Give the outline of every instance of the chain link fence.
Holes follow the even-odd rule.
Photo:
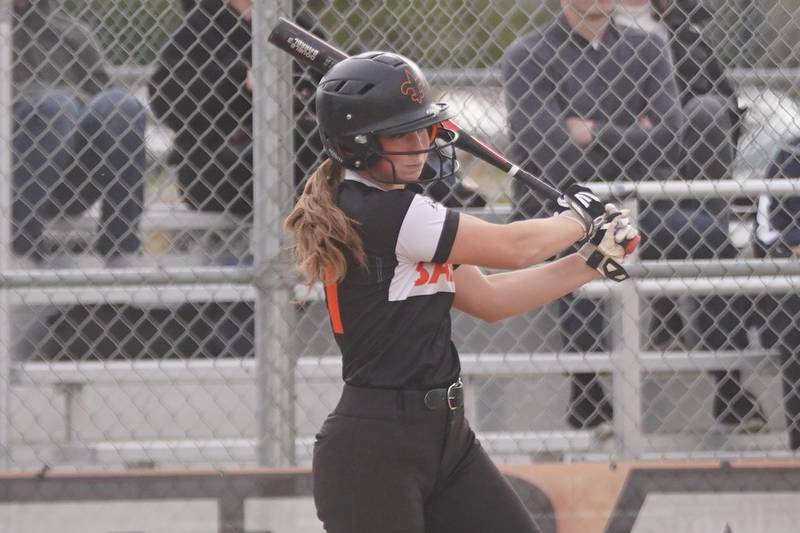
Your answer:
[[[16,0],[3,8],[0,106],[11,119],[2,130],[0,162],[10,187],[0,197],[3,326],[0,330],[0,453],[5,471],[36,470],[45,465],[70,468],[309,465],[314,433],[339,396],[341,367],[319,288],[305,289],[287,259],[281,224],[308,172],[321,159],[312,99],[319,74],[305,71],[267,43],[266,36],[279,15],[291,18],[348,53],[389,48],[419,62],[442,99],[456,107],[460,124],[529,170],[561,187],[575,179],[633,210],[646,241],[630,267],[633,280],[615,287],[593,282],[571,298],[498,324],[487,324],[453,311],[454,339],[462,357],[470,417],[484,444],[498,462],[592,459],[790,457],[800,445],[799,202],[796,198],[800,168],[795,139],[800,133],[796,39],[800,4],[794,0],[617,2],[613,41],[571,37],[559,2],[518,0],[225,2]],[[547,214],[549,209],[496,170],[464,153],[460,181],[430,185],[426,192],[444,204],[499,222]],[[580,124],[591,127],[591,143],[578,142]],[[598,0],[593,9],[604,9],[615,2]],[[617,43],[639,43],[625,53]]]

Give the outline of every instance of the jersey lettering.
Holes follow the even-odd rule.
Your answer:
[[[419,275],[415,282],[415,286],[419,286],[427,284],[434,284],[438,283],[440,277],[444,274],[446,281],[451,282],[453,281],[453,273],[452,266],[448,264],[438,264],[418,262],[416,266],[416,270]],[[428,272],[430,268],[432,272]]]
[[[416,270],[419,275],[415,282],[415,286],[420,286],[425,284],[429,281],[430,277],[426,268],[425,267],[425,263],[419,261],[416,266]]]
[[[447,281],[453,282],[453,273],[452,266],[448,264],[435,264],[433,274],[431,275],[431,279],[430,283],[437,283],[440,276],[444,275]]]

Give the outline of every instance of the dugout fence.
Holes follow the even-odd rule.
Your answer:
[[[136,261],[121,269],[83,261],[93,250],[58,250],[68,268],[21,263],[10,251],[12,193],[0,197],[5,241],[0,241],[3,327],[0,331],[0,438],[6,470],[32,470],[45,464],[76,469],[132,465],[181,466],[278,466],[308,463],[312,433],[335,402],[340,371],[321,302],[303,289],[286,256],[281,222],[293,200],[298,149],[312,145],[314,131],[297,132],[297,121],[308,109],[297,109],[296,85],[306,83],[286,57],[265,42],[268,31],[277,16],[310,15],[314,27],[345,48],[398,47],[427,67],[438,90],[457,99],[468,126],[505,149],[505,124],[493,124],[474,110],[504,107],[494,68],[498,47],[509,45],[508,28],[531,29],[552,14],[551,6],[511,2],[505,19],[501,4],[457,4],[446,25],[457,29],[457,15],[472,15],[470,29],[485,31],[494,21],[508,25],[501,38],[472,41],[466,31],[457,31],[474,58],[455,57],[459,69],[449,70],[437,47],[403,46],[407,31],[429,6],[420,3],[384,6],[399,13],[396,33],[380,38],[381,10],[368,5],[256,2],[253,17],[254,106],[252,111],[253,189],[251,213],[192,225],[207,212],[187,209],[175,195],[175,170],[145,176],[145,198],[164,209],[158,223],[140,225],[149,237]],[[611,339],[608,349],[590,352],[564,352],[558,329],[559,311],[554,307],[499,325],[484,326],[458,314],[454,320],[456,340],[462,347],[471,416],[487,447],[499,461],[609,459],[789,457],[780,374],[783,363],[777,351],[752,340],[744,349],[657,349],[647,345],[650,302],[655,296],[697,297],[701,302],[712,295],[790,295],[797,292],[797,260],[747,258],[747,241],[735,258],[719,260],[637,260],[630,265],[633,281],[619,286],[593,282],[581,293],[611,302],[601,310]],[[593,184],[598,192],[636,208],[640,200],[691,198],[757,199],[761,195],[787,199],[797,193],[798,179],[762,180],[764,170],[744,160],[752,179]],[[777,125],[792,108],[795,69],[744,65],[744,49],[730,59],[741,86],[765,86],[781,92],[771,122],[749,123],[739,151],[755,150],[768,160],[792,131]],[[767,429],[755,435],[715,426],[711,415],[712,383],[705,371],[744,370],[767,415]],[[573,430],[564,423],[569,372],[597,372],[613,399],[616,415],[611,439],[590,430]],[[490,206],[471,210],[493,220],[505,220],[510,210],[508,184],[485,165],[464,157],[465,175],[473,177]],[[154,62],[182,18],[177,3],[168,7],[171,18],[145,2],[135,14],[150,17],[163,32],[159,45],[129,43],[132,50],[150,46]],[[13,124],[5,124],[0,162],[9,183],[13,181]],[[200,247],[201,264],[188,266],[165,258],[187,242]],[[237,241],[244,232],[245,250],[233,264],[208,250],[206,233],[223,248],[243,250]],[[68,11],[85,22],[103,20],[94,4],[64,4]],[[153,359],[157,343],[190,346],[180,353]],[[374,17],[374,27],[361,38],[347,30],[355,21]],[[15,88],[5,83],[0,103],[13,116]],[[676,308],[688,332],[702,338],[704,331],[692,331],[692,309]],[[151,109],[145,143],[164,128]],[[14,20],[7,7],[0,32],[10,44]],[[754,212],[745,210],[737,222],[751,236]],[[759,146],[758,134],[768,130],[778,139],[768,146]],[[7,45],[1,70],[11,72],[13,58]],[[478,82],[481,100],[461,90]],[[63,347],[42,356],[45,340]],[[237,317],[232,304],[243,302],[249,312]],[[517,23],[529,8],[536,16],[529,22]],[[229,346],[242,346],[243,356],[224,350]],[[27,341],[28,351],[18,352],[19,337]],[[769,19],[784,5],[762,12]],[[178,337],[163,333],[170,322]],[[739,30],[731,26],[727,47]],[[750,107],[766,104],[756,98]]]

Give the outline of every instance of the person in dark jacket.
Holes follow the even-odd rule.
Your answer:
[[[719,98],[730,123],[731,145],[734,156],[741,134],[743,119],[747,109],[739,106],[735,93],[735,88],[716,52],[703,33],[703,28],[713,17],[713,13],[696,0],[622,0],[618,6],[614,18],[618,24],[637,27],[659,37],[669,46],[676,73],[676,80],[681,106],[686,109],[692,100],[705,95],[714,95]]]
[[[204,0],[193,8],[162,51],[149,87],[153,112],[175,133],[173,160],[178,165],[178,183],[185,202],[194,209],[248,216],[252,210],[252,141],[251,0]]]
[[[251,215],[253,190],[252,115],[251,0],[204,0],[199,2],[184,2],[186,18],[163,50],[149,88],[153,110],[176,134],[173,162],[178,164],[179,184],[185,201],[196,210],[224,211],[244,217]],[[293,65],[293,82],[295,87],[293,140],[295,148],[294,171],[294,185],[298,194],[302,189],[304,178],[319,162],[322,146],[319,138],[314,111],[314,95],[320,74]],[[326,39],[307,14],[301,13],[296,18],[296,23]]]
[[[143,210],[145,151],[144,137],[146,118],[144,106],[124,90],[112,86],[102,55],[89,29],[65,13],[55,0],[14,0],[13,25],[13,167],[12,246],[16,258],[27,266],[39,266],[49,259],[50,251],[43,237],[45,223],[60,216],[82,214],[102,197],[102,208],[95,248],[109,266],[124,266],[128,257],[140,250],[139,224]]]
[[[800,297],[797,293],[777,294],[770,292],[756,296],[754,307],[759,311],[751,316],[760,336],[761,344],[766,347],[777,349],[781,358],[782,388],[790,449],[800,450],[800,324],[797,319],[800,314]],[[775,197],[764,195],[759,198],[753,246],[755,256],[761,258],[800,258],[800,196]],[[785,144],[779,149],[765,175],[765,179],[800,179],[800,136]]]
[[[681,107],[675,70],[663,40],[639,29],[618,24],[612,18],[617,0],[561,0],[562,14],[541,31],[522,37],[506,51],[502,68],[511,137],[511,158],[562,189],[572,182],[675,179],[684,160],[684,147],[694,145],[699,132],[715,131],[717,115],[701,108],[692,113]],[[717,199],[700,201],[692,199],[676,201],[666,199],[640,203],[639,221],[644,237],[640,256],[644,259],[706,259],[735,251],[728,241],[726,203]],[[562,315],[560,325],[565,351],[585,353],[607,349],[605,318],[601,306],[594,300],[568,298],[561,301]],[[756,430],[763,425],[763,414],[751,394],[744,390],[735,373],[714,373],[717,384],[713,413],[716,421],[738,429]],[[595,428],[609,422],[613,414],[610,402],[595,373],[572,374],[568,423],[575,428]],[[709,350],[728,349],[732,342],[730,332],[739,326],[738,320],[713,298],[704,302],[697,319]],[[522,219],[541,215],[545,208],[521,187],[515,186],[516,215]],[[723,132],[719,146],[724,153],[728,143]]]
[[[675,70],[679,101],[687,122],[682,138],[682,156],[678,171],[682,179],[721,179],[730,176],[730,169],[735,156],[746,110],[738,105],[734,87],[715,51],[703,35],[701,28],[711,20],[712,13],[694,0],[624,0],[618,7],[615,18],[618,23],[643,29],[661,38],[670,51]],[[712,257],[732,258],[737,252],[725,235],[728,225],[724,200],[712,200],[703,204],[690,200],[683,203],[691,218],[705,219],[716,218],[716,224],[708,228],[706,241],[716,247],[698,246],[694,249],[678,250],[670,253],[699,259]],[[711,296],[704,299],[695,329],[705,332],[719,316],[730,317],[725,331],[735,347],[741,348],[748,341],[742,328],[731,327],[733,323],[740,323],[747,308],[746,300],[741,298],[728,299]],[[673,298],[656,298],[653,303],[652,344],[656,347],[668,347],[679,339],[684,326],[682,317]],[[662,256],[665,239],[655,239],[652,246],[643,246],[642,259],[656,259]],[[663,234],[666,228],[657,229],[658,219],[646,211],[643,215],[643,227],[654,226],[655,235]],[[701,305],[695,301],[694,307]]]
[[[697,123],[693,128],[688,129],[684,141],[686,154],[682,174],[687,179],[701,177],[716,179],[730,176],[729,171],[736,154],[747,109],[739,105],[734,86],[716,52],[704,36],[702,29],[712,18],[713,14],[696,0],[651,0],[656,16],[667,30],[670,48],[675,66],[680,101],[691,125]],[[717,296],[708,296],[705,301],[705,310],[698,315],[701,319],[697,329],[705,329],[709,322],[727,317],[730,324],[742,324],[749,307],[746,297],[725,298]],[[660,306],[657,301],[654,305],[654,323],[664,324],[660,337],[655,339],[657,344],[665,344],[680,327],[676,323],[679,315],[670,303],[663,302]],[[741,348],[746,342],[746,333],[742,327],[724,327],[735,348]],[[727,242],[718,253],[719,257],[730,258],[737,254]],[[726,409],[717,396],[715,412]],[[696,122],[704,116],[717,118],[710,122]],[[732,371],[732,377],[735,382],[740,379],[738,371]]]
[[[178,169],[179,184],[186,202],[196,210],[224,211],[246,217],[252,212],[252,181],[253,165],[252,142],[252,90],[246,85],[251,68],[251,0],[203,0],[187,11],[187,17],[162,52],[150,86],[153,111],[176,133],[174,154]],[[294,185],[297,196],[302,190],[305,178],[319,162],[322,149],[317,127],[313,100],[320,74],[295,67],[292,74],[295,88],[293,141],[295,153],[294,166]],[[487,203],[480,193],[450,177],[448,181],[427,186],[429,194],[449,206],[482,206]],[[307,13],[302,12],[295,17],[298,24],[325,39],[325,35]]]

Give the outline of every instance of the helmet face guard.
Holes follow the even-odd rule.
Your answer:
[[[345,167],[354,170],[366,171],[373,180],[387,184],[412,183],[426,183],[455,176],[461,164],[456,159],[455,144],[459,133],[438,123],[429,127],[431,142],[428,148],[414,151],[387,151],[383,149],[378,138],[381,134],[371,133],[355,136],[355,144],[361,145],[355,150],[349,150],[345,146],[331,147],[340,153],[348,153],[352,156],[348,158],[353,167]],[[391,156],[413,155],[428,154],[428,160],[419,178],[412,181],[398,179]],[[392,170],[392,176],[388,178],[376,175],[371,171],[381,160],[385,160]],[[326,144],[326,150],[330,153]]]
[[[346,168],[369,173],[370,177],[384,183],[428,182],[453,176],[458,169],[454,145],[458,134],[441,123],[451,117],[447,104],[431,102],[430,89],[421,71],[413,62],[394,53],[370,52],[346,59],[334,66],[320,82],[317,98],[318,118],[323,145],[328,155]],[[425,128],[430,129],[431,144],[427,149],[411,152],[386,152],[379,142],[379,135],[393,135],[416,131]],[[430,153],[429,163],[417,180],[398,180],[390,156]],[[369,170],[382,160],[389,161],[393,176],[389,179],[372,174]]]

